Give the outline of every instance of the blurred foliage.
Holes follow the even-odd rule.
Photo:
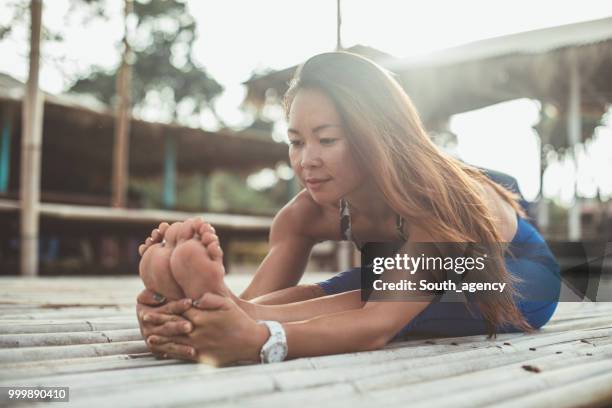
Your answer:
[[[137,106],[143,104],[149,94],[163,95],[163,99],[171,101],[171,117],[176,121],[176,106],[183,101],[189,102],[191,114],[196,114],[208,109],[214,112],[211,101],[224,90],[222,86],[201,67],[195,63],[192,56],[193,46],[196,36],[196,21],[188,12],[184,3],[176,0],[151,0],[147,2],[134,0],[133,14],[136,18],[136,23],[130,39],[132,52],[130,60],[132,67],[132,105]],[[92,69],[88,76],[77,80],[70,89],[71,92],[92,94],[102,101],[111,104],[115,97],[116,92],[115,85],[117,70],[108,72],[99,68]],[[104,9],[105,0],[71,0],[83,3],[96,15],[105,18]]]
[[[12,15],[7,25],[0,24],[0,40],[2,40],[10,35],[17,25],[25,23],[27,17],[29,21],[29,6],[30,2],[25,0],[17,0],[6,3],[6,7],[12,11]]]
[[[6,3],[5,7],[11,11],[11,17],[7,20],[10,22],[6,25],[0,24],[0,41],[9,37],[16,28],[22,25],[29,24],[30,18],[30,0],[14,0]],[[58,42],[63,40],[63,35],[59,32],[49,30],[47,27],[43,26],[41,34],[43,42],[44,41]]]
[[[222,86],[194,61],[192,54],[197,32],[196,21],[181,0],[134,0],[132,17],[129,21],[131,53],[129,60],[132,66],[132,104],[136,107],[141,107],[155,102],[156,95],[168,111],[173,120],[181,120],[176,116],[177,106],[182,103],[180,113],[196,115],[209,109],[223,126],[213,107],[214,98],[223,91]],[[274,214],[286,203],[292,190],[287,181],[280,180],[271,187],[263,190],[256,190],[246,185],[247,174],[235,174],[225,171],[217,171],[207,176],[178,174],[176,210],[263,214]],[[116,77],[118,66],[113,72],[93,66],[88,74],[74,82],[68,91],[91,94],[104,102],[112,105],[116,96]],[[70,0],[70,5],[65,22],[76,15],[83,28],[97,19],[108,20],[117,12],[116,7],[124,1],[100,0]],[[163,197],[163,181],[157,173],[148,179],[129,179],[129,196],[132,203],[137,202],[145,208],[164,208]],[[0,40],[8,38],[18,26],[28,27],[30,0],[10,0],[6,4],[11,15],[8,25],[0,25]],[[61,32],[51,32],[43,27],[43,40],[62,42]],[[259,130],[269,136],[271,129],[269,124],[256,122],[250,131]],[[94,191],[108,193],[108,180],[97,180]],[[45,2],[45,7],[51,7],[50,2]],[[116,52],[121,53],[120,43]]]
[[[543,102],[543,106],[540,110],[540,115],[539,122],[533,127],[540,137],[543,143],[545,150],[551,150],[562,156],[571,153],[571,148],[567,133],[569,110],[568,106],[560,106],[551,102]],[[588,109],[583,109],[581,116],[581,126],[580,143],[583,143],[591,139],[594,135],[597,127],[604,125],[604,116],[608,108],[606,104],[589,101]]]
[[[288,181],[280,180],[272,187],[262,190],[255,190],[247,185],[245,176],[225,171],[216,171],[207,176],[201,175],[180,175],[177,179],[177,191],[176,210],[187,211],[195,211],[271,215],[276,213],[287,201],[290,188]],[[132,195],[137,196],[143,208],[163,208],[163,179],[137,179],[131,178],[129,189]]]
[[[211,178],[210,195],[209,201],[211,210],[222,212],[233,212],[259,214],[271,214],[279,210],[286,200],[286,195],[284,200],[278,200],[278,190],[282,190],[282,183],[277,183],[272,189],[259,191],[249,188],[245,178],[233,173],[219,171],[214,173]],[[274,191],[274,187],[278,188]]]

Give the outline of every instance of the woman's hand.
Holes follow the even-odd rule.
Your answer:
[[[180,315],[192,307],[192,301],[189,299],[184,299],[168,302],[161,296],[145,288],[138,296],[136,308],[138,322],[142,336],[146,340],[152,335],[160,335],[169,337],[189,333],[193,328],[191,323]],[[150,346],[149,341],[146,342],[150,349],[157,357],[163,357],[163,353],[158,353]]]
[[[212,293],[206,293],[194,305],[195,307],[185,311],[183,315],[193,324],[193,330],[188,334],[168,336],[160,333],[152,335],[148,338],[149,345],[157,354],[171,356],[182,359],[202,362],[216,366],[221,366],[241,361],[259,361],[259,351],[270,335],[267,327],[258,323],[246,314],[232,299]]]

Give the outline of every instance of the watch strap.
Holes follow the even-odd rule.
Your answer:
[[[287,354],[287,344],[285,332],[283,327],[281,323],[276,321],[266,321],[257,321],[266,325],[270,333],[268,340],[264,344],[260,352],[260,358],[262,363],[278,362],[276,361],[270,361],[269,356],[270,351],[273,347],[281,345],[283,352],[282,358],[278,361],[283,361]]]

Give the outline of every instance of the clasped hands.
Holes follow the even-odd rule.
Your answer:
[[[215,366],[222,366],[241,361],[259,361],[259,351],[269,335],[267,328],[254,320],[230,298],[208,292],[197,300],[185,299],[169,301],[149,290],[145,289],[138,295],[136,311],[141,332],[150,351],[159,358],[172,358],[205,363]]]

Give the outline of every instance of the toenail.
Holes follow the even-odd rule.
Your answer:
[[[166,239],[163,239],[160,243],[160,244],[163,248],[166,244]]]

